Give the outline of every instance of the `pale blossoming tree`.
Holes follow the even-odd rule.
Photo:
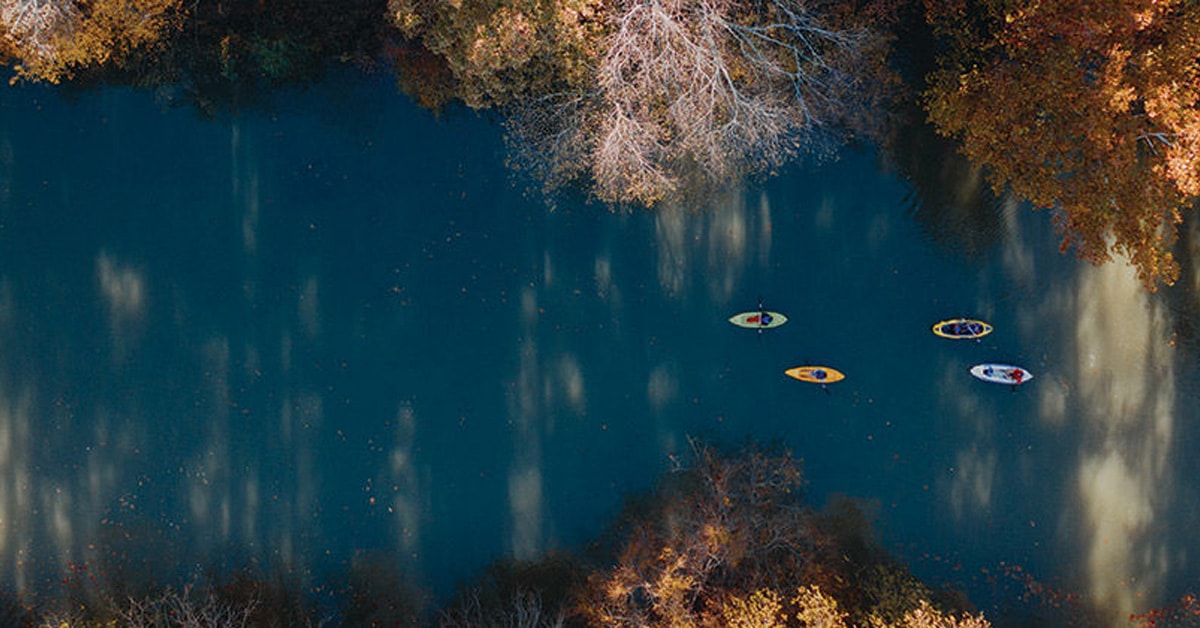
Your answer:
[[[583,175],[590,177],[595,194],[605,201],[653,204],[693,184],[721,185],[748,173],[768,171],[791,158],[801,149],[819,146],[837,123],[853,116],[860,103],[863,57],[883,45],[883,39],[866,28],[831,25],[832,20],[813,3],[800,0],[621,0],[608,11],[608,33],[596,61],[595,79],[590,89],[516,101],[511,126],[517,147],[551,184]]]

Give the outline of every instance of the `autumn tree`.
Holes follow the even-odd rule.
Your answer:
[[[507,105],[518,99],[561,91],[579,91],[585,88],[597,59],[605,28],[602,12],[607,3],[600,0],[506,0],[495,2],[473,2],[469,0],[387,0],[390,20],[407,40],[418,44],[439,61],[453,79],[452,85],[446,87],[439,76],[441,70],[429,57],[402,48],[395,58],[400,64],[401,80],[423,104],[437,109],[453,99],[460,99],[473,108],[481,109]],[[446,88],[433,96],[421,82],[432,77],[434,86]],[[415,80],[406,80],[405,74],[415,74]]]
[[[458,84],[457,96],[473,107],[502,106],[508,116],[509,135],[518,166],[529,168],[552,188],[571,181],[586,180],[601,200],[652,205],[687,189],[725,185],[746,174],[770,171],[803,149],[820,145],[840,123],[861,119],[874,80],[880,75],[887,42],[860,13],[846,9],[858,4],[802,0],[556,0],[549,2],[525,0],[485,3],[391,0],[392,17],[403,33],[443,59]]]
[[[731,0],[630,0],[613,4],[607,17],[608,27],[591,89],[580,93],[563,93],[521,102],[511,127],[530,163],[551,183],[586,177],[601,200],[651,205],[689,190],[719,188],[748,174],[769,172],[805,149],[824,148],[840,124],[863,110],[862,95],[871,93],[866,70],[885,43],[881,35],[863,25],[837,19],[832,8],[816,2]]]
[[[997,192],[1008,189],[1039,207],[1054,209],[1063,249],[1073,248],[1082,257],[1095,263],[1108,262],[1114,253],[1128,259],[1148,289],[1176,280],[1179,270],[1171,251],[1183,210],[1200,196],[1200,41],[1200,4],[1186,0],[1055,1],[1017,0],[926,0],[928,18],[948,45],[926,95],[930,116],[940,133],[960,139],[964,153],[976,164],[984,167]]]
[[[152,89],[163,102],[190,102],[207,115],[223,109],[268,106],[279,87],[309,84],[326,75],[330,67],[349,64],[368,73],[383,66],[383,50],[397,35],[386,17],[387,0],[223,0],[219,2],[184,2],[180,0],[0,0],[0,60],[14,67],[15,79],[55,83],[70,82],[74,88],[102,85],[126,85]]]
[[[758,611],[774,614],[780,596],[767,592],[785,588],[794,575],[802,579],[818,579],[819,559],[824,543],[799,495],[804,480],[797,464],[788,455],[770,456],[757,450],[736,458],[724,458],[698,443],[694,449],[695,466],[648,503],[651,511],[632,518],[623,534],[616,566],[593,576],[580,608],[593,625],[665,625],[686,620],[695,623],[707,617],[711,622],[740,605],[745,606],[758,596]]]
[[[16,70],[16,77],[56,83],[71,77],[80,71],[112,64],[121,65],[135,50],[150,48],[160,43],[165,36],[180,25],[182,13],[181,0],[0,0],[0,30],[3,34],[2,52]]]
[[[861,565],[851,558],[802,499],[803,477],[798,462],[787,453],[772,453],[753,448],[727,457],[700,443],[694,443],[693,465],[675,476],[629,517],[619,533],[616,564],[593,574],[577,596],[579,616],[589,625],[602,626],[867,626],[988,626],[981,617],[958,616],[935,609],[928,600],[930,591],[914,579],[893,579],[885,596],[888,606],[881,605],[879,596],[858,590],[862,577],[883,564]],[[891,573],[901,572],[892,564]]]

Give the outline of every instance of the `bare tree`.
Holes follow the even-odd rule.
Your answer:
[[[597,65],[594,91],[586,94],[564,94],[518,102],[511,127],[519,143],[530,150],[526,154],[552,183],[581,171],[591,176],[597,196],[606,201],[654,204],[692,182],[722,183],[750,172],[763,172],[793,157],[801,148],[813,146],[839,119],[850,117],[861,56],[881,39],[865,28],[829,26],[830,16],[816,12],[806,0],[619,0],[609,12],[610,29]]]
[[[107,597],[96,605],[50,612],[39,619],[38,625],[46,628],[66,626],[119,625],[131,628],[242,628],[253,625],[259,605],[257,598],[238,603],[222,600],[211,592],[198,594],[188,585],[181,591],[166,589],[143,598],[127,598],[123,604]]]
[[[678,474],[679,488],[665,488],[663,499],[654,501],[662,510],[635,520],[623,539],[616,567],[591,577],[580,598],[580,613],[596,625],[701,625],[719,611],[730,596],[748,596],[759,590],[790,591],[796,584],[816,579],[817,564],[824,559],[824,536],[814,527],[811,515],[800,496],[804,480],[797,461],[787,453],[774,456],[753,448],[733,457],[724,457],[699,441],[693,441],[692,467]]]
[[[185,587],[181,593],[168,589],[158,596],[144,599],[130,599],[126,607],[117,611],[123,625],[135,628],[167,627],[190,628],[243,628],[251,624],[258,602],[253,599],[244,604],[235,604],[221,600],[211,593],[200,596],[193,595],[190,587]]]
[[[476,590],[475,594],[467,596],[460,606],[446,610],[441,614],[440,627],[445,628],[561,628],[565,623],[565,614],[563,610],[551,611],[544,609],[540,595],[534,591],[521,591],[512,595],[506,608],[501,609],[485,610]]]

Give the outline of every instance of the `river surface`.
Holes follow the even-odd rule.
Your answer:
[[[803,458],[813,504],[842,493],[871,503],[883,540],[923,578],[964,588],[988,614],[1006,612],[991,578],[1012,565],[1097,603],[1113,618],[1171,601],[1200,584],[1198,354],[1192,329],[1199,302],[1185,246],[1185,278],[1176,288],[1148,296],[1123,263],[1096,268],[1059,254],[1049,215],[1011,202],[977,203],[981,181],[941,152],[898,158],[921,172],[962,171],[914,186],[867,151],[845,149],[835,161],[790,168],[767,182],[729,191],[709,207],[620,212],[566,198],[552,212],[505,168],[500,125],[462,110],[434,117],[379,80],[378,85],[339,81],[288,97],[279,111],[202,119],[189,107],[164,108],[148,94],[111,89],[66,97],[38,87],[5,88],[0,103],[0,584],[34,592],[84,565],[140,561],[177,576],[239,556],[294,568],[315,580],[364,551],[399,554],[407,571],[438,598],[498,555],[527,558],[594,538],[627,494],[647,488],[687,452],[689,435],[723,444],[781,441]],[[979,343],[938,339],[929,326],[960,314],[986,318],[997,330]],[[992,361],[1023,365],[1036,377],[1016,391],[972,379],[969,366]],[[791,321],[760,336],[725,322],[760,299]],[[827,391],[785,377],[786,367],[823,363],[848,374]]]

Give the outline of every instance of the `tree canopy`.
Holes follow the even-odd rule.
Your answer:
[[[595,65],[605,25],[601,15],[605,3],[600,0],[513,0],[478,2],[467,0],[388,0],[389,18],[406,39],[417,42],[447,66],[454,79],[452,91],[431,102],[435,106],[444,105],[449,98],[459,98],[474,109],[506,105],[521,97],[534,97],[565,89],[585,89],[591,68]],[[418,75],[426,74],[415,68],[402,65],[401,72],[416,70]],[[426,86],[413,85],[418,93]]]
[[[748,627],[827,626],[983,628],[991,625],[984,617],[934,603],[938,595],[876,545],[861,511],[852,502],[841,500],[828,513],[815,513],[803,499],[804,478],[799,462],[789,454],[751,447],[725,455],[708,446],[694,442],[691,466],[658,488],[642,510],[631,510],[617,536],[615,565],[593,573],[577,596],[577,613],[589,626],[744,626]]]
[[[422,104],[435,110],[456,99],[475,109],[499,108],[508,130],[511,161],[551,191],[576,183],[604,202],[652,206],[668,199],[696,198],[748,176],[770,173],[800,153],[818,152],[853,133],[877,139],[896,80],[890,54],[897,12],[908,0],[395,0],[239,0],[185,4],[180,0],[0,0],[0,51],[19,81],[112,80],[182,93],[207,111],[248,100],[238,95],[311,80],[334,60],[371,68],[390,60],[401,85]],[[929,76],[924,103],[935,129],[958,142],[969,161],[985,170],[994,188],[1052,210],[1062,246],[1097,264],[1118,256],[1128,259],[1149,289],[1176,281],[1180,268],[1172,253],[1182,214],[1200,195],[1200,3],[1189,0],[922,0],[926,18],[937,36],[939,68]]]
[[[1040,207],[1053,208],[1064,250],[1073,247],[1080,256],[1096,263],[1109,261],[1114,253],[1127,257],[1148,289],[1176,280],[1179,270],[1171,251],[1182,212],[1200,193],[1200,5],[1186,0],[1056,1],[1016,0],[926,0],[929,19],[949,44],[927,94],[930,117],[940,132],[961,140],[964,152],[976,164],[984,167],[997,190],[1009,189]]]
[[[517,164],[533,169],[550,187],[585,178],[601,200],[652,205],[687,188],[727,184],[746,174],[766,172],[813,144],[836,124],[862,117],[871,79],[876,79],[885,39],[841,3],[793,0],[668,0],[600,2],[596,0],[513,1],[468,3],[425,0],[391,0],[392,19],[404,34],[444,60],[455,80],[457,95],[471,107],[505,107]]]
[[[153,48],[169,33],[180,26],[183,12],[180,0],[0,0],[0,31],[3,35],[0,51],[13,65],[18,76],[54,83],[70,78],[78,71],[112,63],[119,65],[135,50]]]

